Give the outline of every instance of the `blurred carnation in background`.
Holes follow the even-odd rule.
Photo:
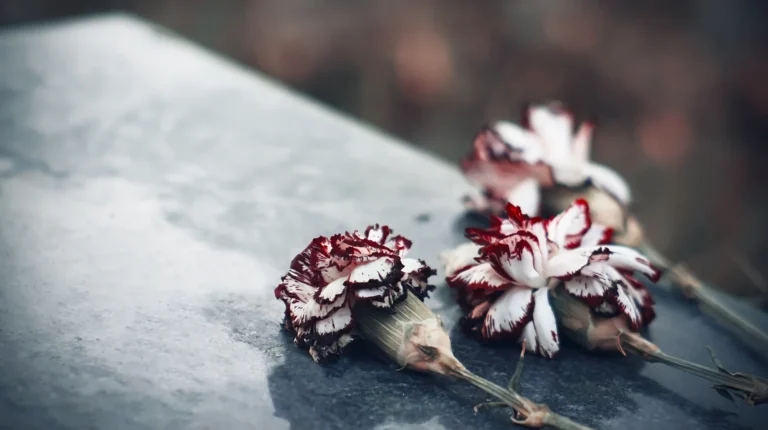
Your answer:
[[[578,119],[596,118],[599,125],[593,147],[594,158],[619,170],[633,186],[636,213],[647,227],[651,240],[673,258],[686,262],[704,278],[739,295],[759,296],[768,278],[766,227],[768,204],[765,138],[768,134],[768,2],[757,0],[601,1],[331,0],[123,0],[0,0],[0,24],[9,25],[115,10],[127,10],[267,74],[308,95],[455,163],[469,150],[474,133],[489,120],[520,118],[523,103],[558,99],[570,106]]]

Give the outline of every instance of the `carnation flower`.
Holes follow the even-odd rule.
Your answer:
[[[411,246],[411,241],[401,236],[393,236],[390,227],[376,225],[368,227],[364,233],[357,232],[340,234],[329,237],[318,236],[299,254],[293,259],[289,271],[275,291],[276,298],[283,300],[286,307],[285,325],[295,336],[295,344],[308,349],[314,360],[321,361],[338,353],[353,339],[350,335],[355,323],[353,309],[356,304],[366,302],[378,308],[388,309],[405,298],[409,291],[423,299],[434,287],[427,283],[428,277],[436,273],[424,261],[405,257]]]
[[[653,316],[653,302],[647,290],[632,275],[638,271],[655,281],[660,274],[645,257],[630,248],[604,244],[611,240],[612,229],[591,223],[588,204],[583,200],[577,200],[565,211],[551,219],[533,218],[524,215],[519,207],[511,204],[506,204],[507,220],[492,216],[490,229],[466,229],[466,235],[476,246],[463,245],[440,256],[446,268],[448,285],[458,290],[459,301],[467,311],[465,326],[484,340],[507,338],[523,341],[529,350],[552,358],[560,350],[555,316],[549,302],[548,290],[563,281],[566,292],[588,304],[595,312],[606,315],[623,315],[633,329],[649,323]]]
[[[469,210],[494,214],[502,211],[507,202],[513,203],[528,215],[539,215],[542,202],[542,190],[561,186],[576,190],[591,184],[612,198],[622,216],[619,224],[608,224],[615,228],[623,226],[625,209],[631,202],[630,188],[617,172],[603,165],[590,161],[589,155],[594,125],[589,122],[582,123],[577,131],[573,133],[573,115],[559,104],[533,106],[527,109],[522,127],[510,122],[499,121],[478,133],[473,144],[474,150],[460,165],[467,178],[482,191],[482,195],[465,198],[465,204]]]
[[[412,243],[402,236],[393,236],[390,227],[375,225],[367,228],[364,233],[356,232],[316,238],[291,262],[290,269],[275,290],[275,296],[286,304],[284,328],[292,333],[296,344],[307,349],[317,363],[339,354],[345,345],[353,340],[352,331],[364,337],[400,366],[422,372],[434,373],[465,381],[484,391],[515,411],[513,422],[531,427],[551,426],[565,430],[587,430],[589,429],[551,411],[547,406],[527,399],[511,388],[503,388],[472,373],[453,355],[450,339],[442,322],[422,301],[433,288],[427,281],[436,272],[420,260],[404,258]]]
[[[462,162],[461,167],[469,181],[478,187],[481,194],[465,197],[465,205],[469,210],[486,214],[502,213],[507,202],[515,204],[527,215],[552,214],[565,210],[575,199],[584,198],[590,203],[592,220],[615,230],[614,242],[639,249],[657,266],[663,268],[669,275],[669,281],[695,302],[706,312],[714,314],[717,320],[726,322],[725,326],[762,351],[768,351],[768,334],[710,293],[709,287],[683,265],[674,263],[653,247],[645,236],[643,226],[628,210],[631,200],[631,193],[626,183],[614,170],[589,160],[589,151],[594,125],[589,122],[583,123],[574,134],[572,114],[557,103],[527,108],[522,127],[502,120],[486,128],[475,136],[473,152]],[[636,286],[627,290],[638,299],[645,300],[649,299],[641,287]],[[601,310],[608,312],[617,305],[609,302]],[[626,282],[635,284],[629,277]]]

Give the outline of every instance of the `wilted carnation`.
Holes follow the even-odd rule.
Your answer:
[[[466,229],[466,235],[475,245],[464,245],[441,255],[441,261],[445,264],[448,284],[458,290],[459,301],[467,311],[464,321],[466,327],[484,340],[509,338],[519,341],[525,340],[529,350],[551,358],[560,349],[555,316],[549,303],[548,289],[563,281],[566,291],[587,303],[594,312],[606,315],[624,315],[635,330],[653,318],[653,302],[648,292],[631,274],[637,271],[656,281],[659,273],[645,257],[630,248],[605,244],[611,240],[612,229],[591,223],[588,204],[583,200],[577,200],[565,211],[551,219],[531,218],[523,214],[519,207],[507,203],[507,220],[492,216],[490,229]]]
[[[586,122],[573,134],[573,115],[558,104],[531,106],[526,113],[523,127],[510,122],[500,121],[484,129],[475,137],[473,151],[462,163],[462,169],[467,178],[480,189],[482,195],[465,198],[465,205],[472,211],[494,214],[502,212],[507,201],[517,205],[526,215],[539,215],[542,200],[542,188],[551,188],[558,185],[570,188],[580,188],[591,185],[604,192],[616,200],[623,215],[631,199],[629,187],[619,174],[607,167],[590,161],[590,148],[594,125]]]
[[[377,225],[366,228],[364,233],[357,232],[340,234],[329,237],[317,237],[299,254],[293,259],[289,271],[275,290],[275,297],[284,301],[286,308],[285,327],[295,335],[295,344],[308,349],[315,361],[321,361],[340,352],[352,339],[351,333],[355,325],[354,308],[357,303],[366,302],[378,308],[387,309],[405,298],[409,290],[422,299],[434,288],[426,282],[436,272],[421,260],[404,258],[411,246],[411,241],[401,236],[391,236],[390,227]]]

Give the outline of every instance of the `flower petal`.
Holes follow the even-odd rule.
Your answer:
[[[305,302],[291,297],[284,299],[287,304],[290,317],[294,326],[300,326],[317,321],[328,316],[335,310],[345,305],[347,296],[343,294],[339,296],[336,300],[328,304],[322,304],[317,302],[313,298]]]
[[[631,192],[629,186],[623,178],[614,170],[600,164],[594,163],[588,163],[584,168],[586,175],[590,178],[593,185],[612,196],[624,206],[630,205],[631,197]]]
[[[586,247],[576,250],[584,255],[590,252],[589,263],[603,261],[607,264],[618,269],[633,271],[637,271],[642,273],[654,282],[657,282],[662,273],[652,265],[650,261],[641,254],[633,249],[624,246],[616,245],[607,245],[609,246]],[[587,275],[590,271],[587,271],[583,274]]]
[[[361,264],[354,268],[349,276],[346,285],[358,288],[371,288],[386,285],[390,286],[401,279],[403,266],[400,258],[392,257],[381,257],[375,260]]]
[[[559,104],[551,104],[547,105],[533,106],[528,109],[528,115],[527,119],[528,125],[540,138],[544,145],[548,158],[553,159],[565,159],[570,157],[571,151],[571,146],[573,122],[572,115]]]
[[[614,231],[612,228],[593,223],[587,232],[582,236],[580,246],[591,246],[607,244],[611,242],[613,238]]]
[[[336,300],[338,297],[346,292],[346,277],[340,277],[321,288],[315,293],[314,298],[317,302],[324,304],[328,304]]]
[[[479,256],[480,246],[472,242],[467,242],[453,249],[442,252],[439,257],[440,264],[443,264],[446,276],[449,277],[464,269],[478,264],[475,258]],[[408,259],[403,259],[404,261]]]
[[[530,177],[522,180],[509,190],[506,196],[507,201],[519,207],[523,213],[530,215],[537,215],[539,212],[541,200],[540,186],[536,178]]]
[[[571,152],[571,157],[575,163],[582,164],[588,163],[590,159],[590,150],[592,137],[595,125],[591,121],[582,123],[572,141]]]
[[[594,263],[604,263],[609,266],[621,269],[641,272],[655,282],[660,276],[660,272],[652,266],[650,262],[638,252],[630,248],[616,245],[584,247],[559,253],[548,261],[546,276],[565,279],[578,274],[586,276],[597,276],[603,272],[604,267]]]
[[[633,330],[638,330],[640,327],[642,322],[640,313],[633,300],[625,292],[626,285],[621,282],[616,282],[606,290],[605,296],[605,300],[609,303],[613,305],[627,317]]]
[[[290,272],[281,279],[282,281],[275,290],[275,297],[279,299],[283,299],[286,297],[292,297],[306,302],[312,298],[318,289],[310,283],[312,282],[300,273],[290,269]]]
[[[514,339],[519,338],[525,325],[531,320],[534,304],[532,296],[532,289],[525,287],[515,287],[506,291],[493,303],[489,309],[484,322],[482,332],[483,338],[490,339],[508,337]]]
[[[388,226],[384,225],[375,224],[368,227],[365,231],[365,237],[369,240],[376,242],[380,244],[384,244],[388,237],[391,232],[391,230]]]
[[[401,257],[405,256],[412,246],[412,242],[404,237],[399,235],[397,235],[390,238],[385,244],[386,247],[394,251]]]
[[[499,121],[494,124],[493,129],[500,141],[506,145],[507,149],[506,153],[509,158],[524,161],[529,164],[533,164],[541,160],[543,156],[543,148],[537,137],[525,129],[513,123],[506,121]]]
[[[591,308],[596,308],[603,304],[604,300],[605,288],[597,279],[585,276],[576,276],[571,279],[565,280],[564,285],[567,292],[571,295],[582,300]]]
[[[552,219],[548,225],[549,238],[560,247],[570,249],[579,246],[584,235],[591,228],[591,221],[588,203],[583,199],[577,199],[569,207]]]
[[[343,306],[325,318],[317,321],[314,325],[316,333],[321,336],[340,335],[350,329],[353,321],[352,312],[349,306]]]
[[[544,286],[546,281],[536,269],[543,266],[541,250],[536,242],[536,237],[528,231],[521,231],[503,239],[503,240],[485,247],[481,251],[483,258],[487,258],[497,273],[517,282],[532,287]]]
[[[490,263],[483,263],[463,270],[448,278],[447,281],[448,285],[454,288],[480,289],[489,290],[493,290],[505,288],[511,286],[511,282],[497,274]]]
[[[548,358],[553,358],[559,350],[559,343],[556,319],[549,302],[548,289],[544,288],[540,288],[533,294],[535,303],[533,314],[533,323],[535,327],[538,353]]]

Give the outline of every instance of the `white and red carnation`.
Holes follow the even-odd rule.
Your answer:
[[[508,201],[520,207],[525,214],[535,215],[540,212],[541,188],[558,185],[575,188],[590,184],[612,196],[625,208],[629,205],[631,198],[629,187],[619,174],[607,167],[590,161],[589,155],[594,125],[588,122],[584,123],[573,134],[573,115],[559,104],[533,106],[527,109],[522,127],[510,122],[499,121],[478,133],[475,138],[473,152],[462,161],[461,167],[466,177],[481,190],[482,194],[465,198],[465,206],[471,210],[486,213],[500,213]]]
[[[491,227],[487,229],[468,228],[465,233],[474,245],[463,245],[441,255],[441,262],[445,265],[448,284],[458,290],[458,299],[467,312],[465,323],[470,330],[486,340],[510,338],[520,341],[525,340],[528,349],[548,357],[554,356],[560,348],[554,314],[549,304],[548,290],[562,280],[567,292],[585,302],[596,312],[615,315],[623,314],[635,330],[653,319],[653,301],[648,292],[632,275],[638,271],[656,282],[660,274],[645,257],[630,248],[607,244],[612,238],[612,229],[591,223],[588,204],[583,200],[577,200],[565,211],[550,219],[532,218],[523,214],[519,207],[507,203],[507,219],[492,217]]]
[[[436,273],[424,261],[405,257],[411,246],[411,242],[402,236],[394,235],[388,226],[370,225],[363,234],[357,231],[326,237],[317,237],[291,261],[290,269],[275,290],[275,296],[284,302],[286,307],[285,327],[294,334],[297,345],[307,348],[316,362],[340,353],[342,348],[352,340],[350,333],[354,326],[354,305],[364,301],[378,308],[389,308],[404,298],[409,291],[423,299],[433,287],[427,283],[428,278]]]

